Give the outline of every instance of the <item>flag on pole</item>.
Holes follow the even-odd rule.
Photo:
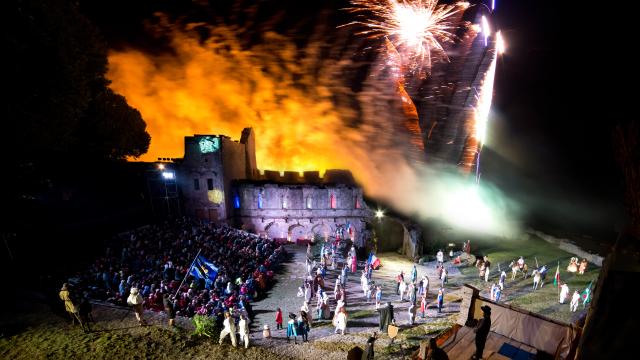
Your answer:
[[[373,269],[376,270],[380,265],[380,261],[373,253],[370,255],[369,262],[370,264]]]
[[[218,268],[211,262],[202,256],[198,256],[194,262],[190,270],[189,269],[189,274],[193,276],[197,279],[204,279],[207,284],[213,284],[217,276],[218,272]]]
[[[592,280],[587,287],[583,292],[581,297],[582,297],[583,302],[583,306],[587,304],[586,303],[590,302],[591,292]]]
[[[558,261],[558,265],[554,278],[554,286],[558,287],[560,284],[560,278],[559,267],[559,263]]]

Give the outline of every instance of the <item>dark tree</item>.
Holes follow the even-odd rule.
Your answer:
[[[79,125],[78,142],[84,149],[77,149],[86,153],[113,159],[121,159],[128,156],[139,157],[147,151],[150,140],[150,136],[145,131],[146,126],[138,110],[129,106],[124,97],[107,88],[103,91],[97,94],[90,104],[83,122]]]
[[[90,21],[81,13],[73,0],[6,0],[1,3],[3,18],[2,44],[4,62],[2,78],[3,94],[0,98],[0,117],[3,127],[2,152],[4,156],[0,195],[4,216],[0,218],[0,229],[3,239],[1,270],[6,266],[13,271],[6,260],[18,263],[28,258],[37,260],[44,268],[47,261],[66,259],[87,251],[87,239],[95,240],[95,233],[108,233],[102,230],[125,221],[137,221],[136,217],[144,211],[136,175],[130,169],[137,164],[126,164],[126,157],[138,157],[147,151],[150,140],[146,125],[138,111],[127,104],[126,99],[112,91],[105,76],[108,66],[106,44]]]
[[[4,12],[6,21],[3,33],[7,64],[3,78],[5,86],[5,95],[3,99],[3,118],[10,136],[6,145],[11,145],[11,152],[16,163],[41,163],[54,156],[60,156],[72,158],[86,157],[84,152],[89,148],[91,156],[110,159],[141,155],[147,150],[149,141],[144,122],[136,110],[128,106],[125,100],[107,88],[109,82],[105,77],[107,69],[107,52],[106,45],[90,22],[79,12],[75,4],[67,0],[9,0],[4,6],[9,8]],[[108,132],[98,139],[84,137],[91,128],[99,133],[108,128]],[[93,146],[98,141],[101,146]]]

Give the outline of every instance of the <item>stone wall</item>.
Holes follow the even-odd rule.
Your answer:
[[[411,224],[403,224],[404,230],[403,238],[402,253],[410,259],[413,260],[417,257],[422,256],[422,230],[418,226]]]
[[[228,217],[228,209],[232,207],[232,199],[229,195],[231,188],[231,181],[246,178],[246,151],[244,144],[230,140],[227,136],[207,135],[197,135],[190,137],[185,137],[185,155],[182,162],[179,166],[178,181],[182,195],[186,215],[202,219],[217,221],[225,221]],[[215,138],[219,143],[219,148],[212,152],[202,154],[199,143],[203,137]]]
[[[280,184],[265,182],[245,182],[236,184],[232,191],[239,197],[239,204],[234,202],[234,217],[236,223],[248,231],[266,235],[273,238],[287,238],[293,241],[300,238],[309,239],[313,238],[316,234],[324,238],[335,237],[337,231],[342,231],[339,236],[350,237],[361,246],[365,245],[363,235],[367,220],[372,216],[372,212],[366,206],[362,198],[362,189],[346,185],[312,185]]]
[[[255,142],[252,129],[244,129],[239,142],[222,135],[196,135],[185,138],[185,154],[178,171],[178,183],[181,190],[186,215],[206,220],[230,222],[246,230],[267,235],[273,238],[310,239],[315,236],[352,238],[359,246],[365,246],[366,224],[373,215],[364,202],[362,189],[357,184],[348,170],[327,170],[322,178],[318,171],[295,172],[289,171],[282,172],[265,170],[261,175],[255,162]],[[199,142],[206,137],[217,140],[219,148],[207,153],[202,153]]]
[[[231,184],[234,180],[246,179],[247,175],[246,156],[246,152],[245,145],[236,141],[233,141],[226,137],[222,137],[221,148],[223,171],[224,199],[224,207],[225,211],[221,215],[221,219],[226,219],[230,217],[233,209],[233,200]]]

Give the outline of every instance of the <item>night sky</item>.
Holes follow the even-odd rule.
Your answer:
[[[583,20],[593,17],[598,9],[561,2],[498,0],[494,18],[507,41],[507,52],[498,62],[491,120],[488,133],[489,143],[483,154],[483,178],[497,184],[510,196],[529,203],[532,209],[532,219],[555,222],[554,226],[564,222],[576,224],[571,231],[589,233],[592,226],[607,233],[620,223],[622,210],[622,180],[613,156],[612,129],[618,119],[610,113],[602,115],[598,110],[603,101],[602,91],[615,90],[604,84],[600,69],[603,53],[594,44],[593,34]],[[81,2],[81,9],[97,26],[112,48],[135,47],[148,52],[168,51],[162,36],[153,36],[145,31],[145,22],[150,21],[154,12],[163,12],[173,19],[247,25],[243,9],[258,8],[258,14],[246,33],[248,43],[252,41],[252,34],[268,29],[284,33],[303,43],[317,21],[328,21],[318,16],[321,9],[330,12],[329,20],[338,24],[347,22],[349,15],[339,9],[348,5],[347,1],[330,0],[313,2],[272,0],[254,1],[211,1],[214,5],[206,5],[207,1],[114,1],[92,0]]]

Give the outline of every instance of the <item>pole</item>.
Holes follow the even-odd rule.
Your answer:
[[[200,249],[191,264],[191,265],[187,271],[182,281],[178,287],[176,293],[174,294],[174,298],[176,297],[180,289],[190,272],[192,267],[199,255],[201,251],[201,249]]]
[[[8,241],[6,234],[3,233],[2,236],[6,247],[10,258],[11,262],[13,262],[13,257]]]
[[[558,280],[557,286],[558,292],[558,297],[560,293],[560,283]],[[557,268],[559,273],[559,259],[558,261],[558,266]],[[555,273],[554,276],[555,278]]]

